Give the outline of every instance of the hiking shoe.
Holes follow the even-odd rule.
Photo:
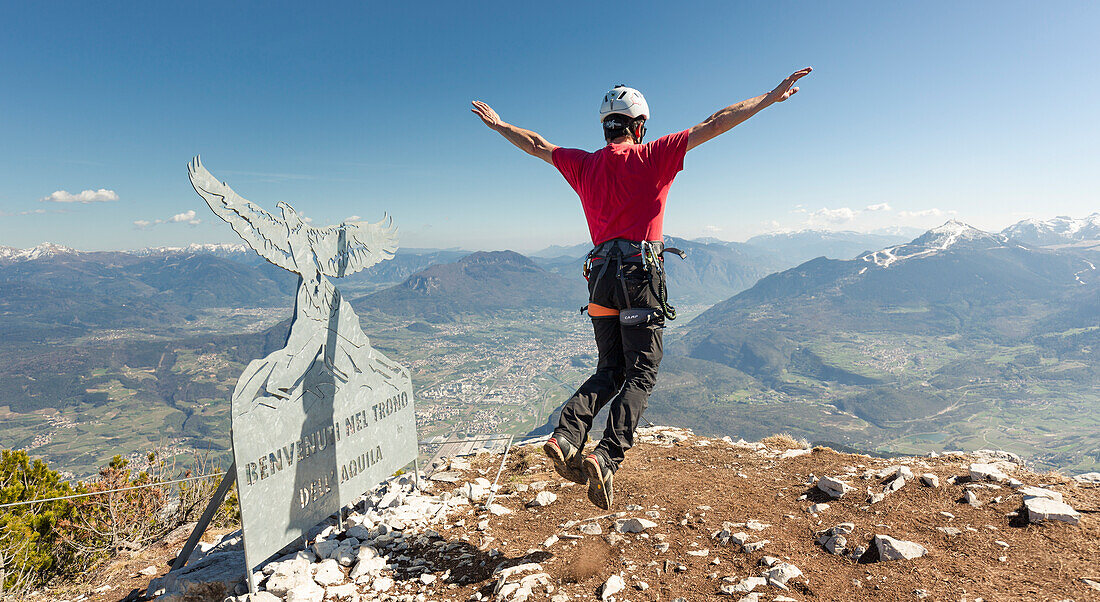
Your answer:
[[[552,437],[543,445],[543,450],[552,462],[557,473],[562,477],[570,481],[583,485],[587,482],[584,470],[581,464],[581,449],[574,447],[569,441]]]
[[[607,460],[596,454],[590,454],[585,458],[583,466],[588,478],[588,487],[587,494],[590,501],[598,507],[605,510],[609,510],[613,501],[613,473]]]

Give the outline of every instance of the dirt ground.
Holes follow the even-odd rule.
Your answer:
[[[500,478],[501,492],[494,501],[513,511],[500,517],[472,507],[451,515],[446,524],[434,527],[447,542],[467,547],[474,561],[435,567],[453,569],[449,581],[413,589],[412,578],[396,574],[399,591],[425,592],[428,600],[464,602],[477,592],[492,593],[491,569],[501,562],[540,562],[553,581],[555,595],[568,592],[571,599],[598,599],[599,586],[613,573],[622,573],[627,587],[615,597],[618,602],[740,600],[718,591],[725,577],[737,579],[760,575],[762,558],[771,555],[800,568],[804,575],[789,582],[789,592],[765,585],[761,599],[862,601],[867,600],[1100,600],[1100,593],[1081,579],[1100,580],[1100,486],[1082,484],[1058,474],[1012,473],[1027,485],[1044,486],[1064,494],[1065,501],[1083,514],[1078,525],[1053,522],[1033,525],[1012,514],[1022,510],[1022,496],[1010,487],[976,489],[981,507],[961,503],[963,483],[949,484],[948,477],[967,475],[968,457],[880,459],[819,448],[789,459],[776,457],[781,450],[754,451],[719,440],[692,437],[666,445],[638,443],[616,475],[613,513],[644,518],[646,510],[658,512],[657,525],[640,534],[613,534],[614,517],[590,504],[583,487],[560,480],[536,445],[514,449]],[[134,575],[153,564],[161,575],[181,542],[151,548],[135,558],[113,562],[80,587],[90,601],[117,602],[145,586],[151,577]],[[866,563],[830,554],[817,544],[815,534],[844,521],[856,524],[848,545],[868,545],[875,533],[915,542],[928,549],[928,555],[914,560]],[[866,469],[906,464],[917,474],[936,473],[941,486],[934,488],[911,482],[874,505],[867,505],[866,487],[881,490],[881,480],[859,478]],[[745,523],[752,520],[771,525],[759,531],[747,530],[754,540],[770,540],[760,551],[746,552],[711,538],[724,522]],[[843,475],[856,471],[844,479],[858,489],[834,501],[812,487],[816,477]],[[495,477],[500,455],[475,457],[466,479]],[[558,500],[543,508],[524,508],[536,491],[514,492],[542,481]],[[580,525],[598,523],[602,535],[581,535]],[[817,515],[807,513],[808,506],[825,501],[830,507]],[[452,489],[454,485],[432,482],[432,494]],[[956,527],[962,533],[949,537],[935,528]],[[550,600],[551,594],[539,591],[531,600]],[[104,584],[114,585],[110,591],[92,593]],[[543,543],[553,535],[560,539],[547,548]],[[662,553],[655,546],[663,540],[670,548]],[[487,519],[488,529],[478,530],[478,523]],[[708,549],[706,556],[687,554]]]

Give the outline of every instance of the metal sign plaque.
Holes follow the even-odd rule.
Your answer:
[[[249,364],[237,383],[231,400],[232,438],[247,564],[253,568],[372,487],[415,459],[417,442],[411,380],[407,370],[372,348],[357,315],[327,277],[342,277],[389,258],[397,248],[396,231],[392,224],[351,222],[320,229],[306,224],[289,204],[280,203],[280,219],[237,195],[225,184],[215,179],[196,159],[188,166],[192,184],[209,206],[267,261],[300,275],[295,312],[285,347]]]

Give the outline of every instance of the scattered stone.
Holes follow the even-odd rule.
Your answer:
[[[152,576],[156,575],[159,571],[155,566],[151,565],[142,569],[138,572],[140,575],[147,576]]]
[[[747,552],[755,552],[760,550],[766,545],[771,542],[768,540],[761,540],[756,542],[746,543],[742,546],[743,550]]]
[[[884,486],[883,493],[887,495],[896,491],[903,487],[906,483],[906,479],[902,476],[898,475]]]
[[[946,511],[941,511],[939,514],[949,519],[954,519],[955,517],[956,516],[951,513]]]
[[[1033,497],[1029,496],[1024,498],[1024,504],[1027,510],[1029,522],[1035,523],[1050,520],[1055,520],[1075,525],[1079,522],[1080,514],[1069,505],[1046,497]]]
[[[1063,496],[1061,493],[1039,487],[1023,487],[1018,490],[1025,497],[1044,497],[1059,502],[1063,502]]]
[[[394,580],[389,577],[379,577],[372,582],[371,589],[377,592],[385,592],[394,586]]]
[[[641,518],[629,518],[627,519],[620,519],[615,522],[614,528],[616,532],[623,533],[641,533],[650,528],[657,526],[656,522]]]
[[[327,599],[348,600],[358,602],[359,598],[359,594],[357,588],[354,584],[349,583],[344,585],[332,586],[325,589],[324,597]],[[252,602],[250,598],[249,602]]]
[[[705,557],[709,555],[709,549],[702,550],[691,550],[687,551],[688,555],[699,557]]]
[[[961,530],[957,528],[953,527],[936,527],[936,530],[942,533],[947,536],[956,536],[961,534]]]
[[[601,589],[600,599],[605,601],[612,597],[616,593],[623,590],[625,586],[625,583],[622,577],[618,574],[612,574],[603,585]]]
[[[1081,578],[1082,582],[1089,586],[1096,591],[1100,591],[1100,582],[1085,578]],[[1087,473],[1090,474],[1100,474],[1100,473]]]
[[[838,478],[825,476],[818,480],[817,488],[824,492],[834,499],[842,497],[850,491],[855,489],[851,486]]]
[[[639,590],[640,591],[646,591],[649,587],[648,583],[643,581],[639,581],[639,582],[635,584],[635,588]]]
[[[974,492],[970,490],[966,490],[963,495],[963,501],[973,507],[977,508],[981,506],[982,504],[977,496]]]
[[[1009,477],[1002,470],[1003,463],[994,464],[976,463],[971,463],[969,467],[970,478],[974,481],[994,481],[998,482],[1007,481]]]
[[[939,480],[937,475],[930,473],[925,473],[920,476],[921,483],[925,486],[933,488],[939,487]]]
[[[326,559],[317,565],[316,571],[313,578],[316,583],[323,586],[337,585],[343,583],[346,579],[337,561],[333,559]]]
[[[581,533],[588,535],[601,535],[603,532],[602,528],[600,524],[595,522],[587,523],[580,526],[578,529]]]
[[[1091,472],[1078,475],[1074,476],[1073,479],[1079,483],[1100,484],[1100,472]]]
[[[770,524],[762,523],[754,519],[751,519],[745,523],[745,527],[751,530],[757,531],[761,531],[766,529],[771,526]]]
[[[325,589],[316,583],[309,581],[298,586],[288,591],[285,597],[286,602],[320,602],[324,599],[325,593]]]
[[[735,584],[731,583],[720,586],[720,592],[731,595],[741,593],[747,593],[752,591],[757,587],[763,587],[768,581],[763,577],[748,577]]]
[[[896,539],[885,535],[875,535],[872,543],[877,548],[879,555],[879,559],[883,561],[898,560],[909,560],[921,557],[927,553],[927,549],[919,544],[913,542]]]
[[[556,494],[549,491],[544,490],[537,493],[535,498],[530,501],[525,505],[529,508],[544,507],[554,502],[557,498]]]
[[[782,589],[787,589],[786,583],[792,579],[802,576],[802,571],[795,565],[788,563],[780,563],[763,572],[763,577],[770,583]]]
[[[488,509],[491,514],[498,516],[506,515],[511,513],[512,511],[506,507],[502,505],[498,504],[491,504]]]
[[[845,536],[837,534],[828,537],[824,543],[824,547],[829,553],[837,555],[844,555],[847,551],[847,540]]]
[[[543,546],[548,548],[552,546],[560,540],[556,535],[552,535],[543,542]]]
[[[818,514],[826,510],[830,507],[828,503],[818,503],[810,506],[807,510],[808,513],[813,514]]]

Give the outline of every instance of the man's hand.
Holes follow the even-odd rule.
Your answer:
[[[495,111],[490,106],[483,102],[479,101],[472,101],[473,108],[470,110],[474,113],[484,122],[487,127],[496,130],[504,123]]]
[[[782,82],[768,94],[768,98],[773,102],[781,102],[798,92],[799,88],[793,86],[797,81],[808,74],[812,71],[812,67],[806,67],[792,74]]]
[[[557,147],[547,141],[541,136],[535,132],[516,127],[503,121],[491,107],[482,101],[472,101],[473,108],[470,110],[481,119],[487,127],[499,133],[515,146],[527,153],[537,157],[553,165],[552,153]]]

